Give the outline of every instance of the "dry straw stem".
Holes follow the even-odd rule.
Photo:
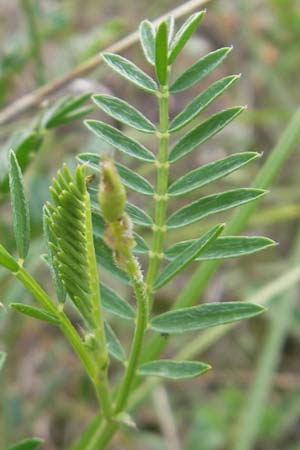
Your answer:
[[[75,79],[84,75],[90,72],[103,62],[102,54],[98,53],[97,54],[78,66],[70,72],[63,76],[58,78],[42,87],[37,89],[30,93],[25,95],[11,104],[9,105],[0,112],[0,125],[3,125],[29,109],[40,104],[47,96],[54,93]],[[159,24],[162,20],[166,19],[169,15],[173,15],[175,19],[182,17],[199,8],[211,0],[190,0],[156,19],[153,23],[155,25]],[[105,49],[104,52],[119,53],[127,49],[138,42],[139,38],[139,32],[135,31]]]

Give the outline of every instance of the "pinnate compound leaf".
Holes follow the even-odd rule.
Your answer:
[[[29,305],[21,303],[10,303],[10,307],[26,315],[37,319],[43,321],[56,325],[60,325],[60,320],[58,317],[51,313],[43,309],[39,308]]]
[[[217,98],[236,81],[240,78],[240,75],[232,75],[217,81],[210,86],[193,99],[170,123],[169,132],[174,132],[179,130],[188,124],[195,118]]]
[[[242,320],[251,318],[260,314],[266,310],[261,306],[256,304],[244,302],[225,302],[223,303],[217,303],[203,304],[199,306],[190,307],[167,312],[153,318],[150,323],[150,327],[155,331],[162,333],[179,334],[186,332],[200,330]]]
[[[172,94],[175,93],[180,92],[192,87],[213,71],[226,57],[232,49],[231,47],[225,47],[227,48],[222,48],[208,54],[203,57],[195,63],[176,79],[169,89]]]
[[[84,122],[88,128],[97,136],[107,143],[111,145],[120,151],[128,155],[141,160],[149,162],[153,162],[155,158],[154,154],[137,141],[133,139],[128,137],[118,130],[111,126],[103,122],[95,120],[88,120]]]
[[[188,265],[190,263],[197,258],[206,247],[215,240],[224,229],[224,225],[222,224],[214,227],[198,239],[193,242],[180,253],[179,253],[177,257],[165,267],[159,275],[154,284],[153,288],[156,290],[160,288],[166,284],[180,272],[185,269]]]
[[[147,60],[151,65],[155,65],[155,33],[154,28],[152,24],[149,20],[145,20],[141,22],[139,29],[140,36],[140,40],[144,54]]]
[[[162,21],[159,26],[156,34],[155,45],[155,67],[157,78],[161,86],[165,86],[167,80],[168,64],[168,31],[166,21]]]
[[[101,284],[101,295],[103,307],[105,310],[121,318],[128,320],[135,320],[135,312],[133,308],[123,299],[115,292],[104,284]]]
[[[227,210],[249,202],[256,200],[266,194],[266,191],[260,189],[244,188],[237,189],[226,191],[222,193],[214,194],[204,197],[182,208],[171,215],[166,223],[169,228],[175,228],[188,225],[212,214]]]
[[[130,189],[141,194],[148,195],[154,195],[154,190],[152,186],[149,181],[140,175],[136,172],[125,166],[119,163],[115,162],[115,165],[122,181],[125,186]],[[100,172],[101,166],[101,156],[97,154],[93,153],[83,153],[79,154],[77,158],[81,161],[87,163],[89,167],[98,172]]]
[[[222,178],[237,170],[246,164],[261,156],[261,154],[254,152],[246,152],[242,153],[237,153],[222,159],[200,167],[188,173],[171,184],[168,190],[168,195],[175,196],[182,195],[204,186],[212,182]]]
[[[155,133],[155,127],[150,120],[146,118],[143,114],[123,100],[117,98],[109,95],[97,94],[92,97],[95,104],[110,116],[119,121],[136,129],[145,133]]]
[[[184,361],[162,360],[158,360],[147,363],[140,366],[138,370],[138,375],[145,376],[156,376],[170,379],[175,380],[188,379],[196,377],[201,375],[207,372],[212,366],[199,362],[193,361]]]
[[[202,19],[205,14],[205,10],[192,15],[187,19],[179,30],[176,34],[172,43],[172,44],[168,60],[168,64],[171,65],[174,61],[189,39],[196,29],[196,28]]]
[[[218,238],[207,247],[203,251],[195,260],[199,261],[223,259],[245,256],[267,249],[276,245],[276,242],[268,238],[252,236],[223,236]],[[194,240],[189,240],[187,241],[183,241],[172,246],[166,250],[165,255],[167,259],[175,259],[180,252],[185,250]]]
[[[4,365],[6,358],[6,353],[2,352],[0,352],[0,371],[1,371]]]
[[[29,249],[30,239],[30,218],[28,202],[26,197],[21,169],[18,163],[15,153],[11,150],[10,155],[10,159],[9,180],[13,218],[13,225],[16,244],[19,256],[23,261],[26,257]]]
[[[40,449],[41,446],[44,441],[38,438],[29,438],[31,439],[26,439],[18,443],[13,445],[6,449],[7,450],[36,450]]]
[[[106,321],[104,324],[107,347],[109,354],[118,360],[118,361],[123,362],[126,360],[126,355],[124,350],[119,340],[114,332],[110,326]]]
[[[133,63],[122,56],[110,53],[104,53],[103,57],[106,63],[114,70],[129,81],[141,88],[149,92],[156,92],[157,88],[157,85],[154,80],[145,73],[140,69]]]
[[[233,120],[246,108],[239,106],[224,110],[213,115],[182,137],[174,146],[170,151],[169,160],[171,162],[175,162],[195,149],[196,147],[205,142],[216,134],[229,124]]]

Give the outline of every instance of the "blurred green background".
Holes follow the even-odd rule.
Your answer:
[[[282,167],[267,196],[251,218],[247,233],[268,236],[281,244],[265,253],[225,262],[205,291],[205,300],[243,300],[253,295],[261,296],[268,289],[275,305],[262,319],[241,325],[209,348],[201,358],[213,365],[213,371],[198,380],[178,384],[168,383],[156,388],[136,414],[139,433],[129,431],[115,440],[115,449],[146,450],[297,450],[300,444],[300,366],[299,362],[300,338],[299,281],[300,277],[299,255],[300,193],[299,187],[300,145],[299,138],[288,160]],[[209,108],[209,114],[238,103],[248,105],[248,110],[220,134],[176,167],[170,176],[174,179],[184,170],[221,158],[232,152],[248,150],[265,152],[258,162],[218,183],[214,190],[250,185],[300,104],[300,0],[210,0],[205,6],[208,10],[206,17],[180,57],[175,69],[178,73],[202,55],[219,47],[234,45],[234,52],[207,81],[171,101],[171,115],[175,116],[189,100],[212,81],[228,74],[242,73],[241,80]],[[31,434],[44,438],[46,450],[66,449],[94,415],[97,407],[93,393],[73,353],[55,329],[6,310],[5,305],[11,301],[29,301],[28,293],[0,268],[0,300],[4,305],[0,311],[0,348],[9,354],[0,379],[0,448]],[[163,0],[86,1],[68,0],[0,0],[0,110],[29,92],[67,73],[122,37],[135,30],[143,18],[153,19],[184,2]],[[44,251],[41,235],[41,208],[47,198],[50,179],[63,161],[74,164],[76,154],[85,151],[97,152],[107,149],[82,125],[82,118],[66,117],[63,123],[45,122],[45,111],[66,95],[107,92],[130,101],[154,121],[158,118],[156,107],[151,98],[127,84],[100,64],[92,72],[75,78],[67,85],[44,99],[39,106],[14,117],[0,127],[0,240],[13,252],[14,246],[6,184],[6,154],[10,146],[18,146],[27,137],[33,149],[26,164],[25,179],[31,207],[32,243],[28,267],[49,291],[53,292],[48,272],[40,256]],[[171,303],[190,275],[187,271],[161,293],[157,309]],[[122,53],[149,72],[138,43]],[[170,233],[170,241],[193,238],[200,230],[194,225],[187,230]],[[246,439],[243,419],[245,412],[254,441],[249,448],[241,445]],[[78,115],[107,119],[98,111],[89,111],[90,102],[86,102]],[[128,337],[126,324],[120,327],[119,334],[125,342]],[[255,399],[259,409],[251,412],[249,400]],[[286,283],[284,291],[278,294],[278,280]],[[176,340],[168,352],[176,351],[179,344]],[[135,169],[146,175],[145,167],[137,165]],[[289,305],[283,312],[282,302]]]

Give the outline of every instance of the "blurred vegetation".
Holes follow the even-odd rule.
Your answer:
[[[274,308],[260,321],[241,325],[207,349],[214,370],[199,381],[182,383],[179,387],[169,383],[153,392],[139,410],[138,421],[139,435],[129,432],[116,439],[115,449],[148,450],[198,450],[201,441],[201,450],[271,450],[276,449],[297,450],[300,440],[299,422],[300,412],[299,380],[300,320],[298,275],[280,296],[274,292]],[[230,73],[243,73],[242,80],[210,107],[210,113],[233,104],[248,104],[248,111],[198,152],[184,161],[190,168],[227,155],[234,151],[253,150],[264,151],[264,156],[256,163],[220,182],[220,190],[250,184],[300,104],[299,73],[300,4],[298,0],[234,0],[230,2],[211,0],[205,20],[179,60],[178,71],[209,50],[233,44],[235,50],[213,77],[219,78]],[[92,391],[68,345],[49,325],[43,325],[6,309],[5,304],[11,301],[31,301],[21,286],[0,268],[0,298],[4,305],[0,310],[0,351],[5,350],[9,356],[0,377],[0,448],[31,435],[36,435],[46,440],[45,450],[69,448],[70,443],[93,417],[96,406]],[[143,18],[153,19],[183,2],[166,0],[88,1],[83,4],[78,0],[3,0],[0,4],[0,109],[38,87],[63,75],[133,30]],[[121,82],[100,64],[93,72],[73,81],[41,102],[39,107],[17,116],[0,127],[0,238],[9,250],[13,250],[7,178],[7,153],[12,146],[19,155],[31,204],[32,244],[28,267],[51,290],[49,274],[40,256],[44,251],[41,239],[41,207],[47,198],[49,181],[63,160],[75,165],[74,156],[83,151],[98,152],[106,148],[82,126],[82,117],[99,117],[100,113],[91,111],[87,93],[107,92],[128,100],[155,121],[157,112],[146,95]],[[283,166],[270,189],[270,193],[251,217],[248,233],[270,236],[281,244],[273,250],[224,263],[205,291],[205,300],[244,300],[299,267],[298,234],[300,219],[299,161],[299,138],[289,159]],[[184,287],[189,274],[185,273],[162,294],[157,310],[170,303]],[[198,92],[197,88],[177,97],[170,106],[175,116],[193,95]],[[182,237],[179,230],[170,235],[175,240],[193,238],[200,231],[193,224]],[[143,63],[140,48],[134,46],[124,54]],[[246,438],[244,416],[251,425],[252,436]],[[125,325],[118,333],[126,341]],[[180,164],[171,176],[175,180],[180,171]],[[138,165],[134,169],[145,174],[145,167]]]

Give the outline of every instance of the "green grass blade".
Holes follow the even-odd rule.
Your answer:
[[[6,449],[7,450],[36,450],[40,449],[41,446],[44,441],[38,438],[29,438],[31,439],[26,439],[18,443],[13,445]]]

